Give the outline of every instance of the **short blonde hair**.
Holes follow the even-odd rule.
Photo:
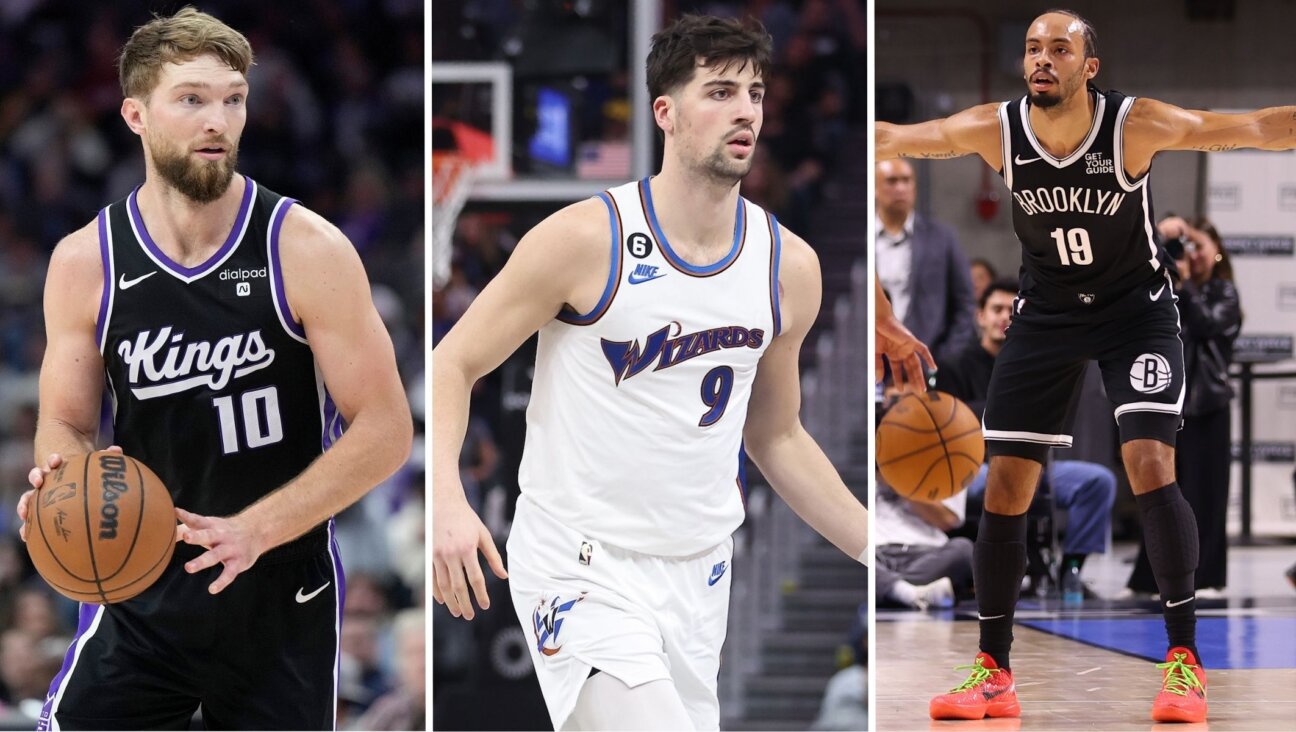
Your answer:
[[[213,54],[234,70],[245,75],[253,63],[253,52],[246,37],[214,17],[188,6],[169,17],[155,16],[153,20],[136,29],[122,50],[119,60],[119,75],[123,93],[126,97],[147,97],[157,85],[164,64],[189,61],[206,54]]]

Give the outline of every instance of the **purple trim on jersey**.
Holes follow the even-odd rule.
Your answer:
[[[183,266],[173,261],[156,245],[148,231],[138,207],[137,198],[138,186],[128,198],[127,208],[145,247],[160,262],[168,269],[181,276],[191,278],[204,274],[214,268],[217,263],[221,262],[237,242],[246,222],[246,215],[251,204],[254,184],[244,175],[245,189],[234,224],[222,246],[206,261],[193,268]]]
[[[779,273],[781,250],[781,238],[777,218],[771,213],[767,213],[772,236],[771,294],[774,329],[773,334],[777,337],[781,332],[781,310],[779,296]]]
[[[640,183],[651,229],[656,237],[667,260],[678,269],[688,274],[699,276],[704,276],[716,274],[730,266],[740,253],[745,236],[746,222],[744,201],[740,195],[738,199],[732,248],[723,258],[713,264],[704,266],[695,266],[686,262],[674,252],[659,225],[655,212],[649,178],[644,178]]]
[[[322,413],[323,418],[321,442],[322,450],[327,450],[342,436],[345,427],[344,420],[326,388]]]
[[[100,605],[88,603],[81,603],[79,607],[78,627],[66,653],[62,667],[52,680],[39,719],[41,724],[36,729],[50,729],[49,723],[53,704],[57,694],[66,676],[70,671],[75,659],[78,644],[83,635],[88,631],[97,613],[101,609]]]
[[[329,550],[337,580],[336,607],[336,620],[334,692],[335,705],[340,682],[341,627],[344,618],[345,602],[345,577],[339,547],[336,540],[334,518],[330,517],[328,524]],[[336,730],[336,712],[333,723]]]
[[[107,326],[108,307],[114,283],[111,268],[107,226],[107,207],[99,212],[98,221],[99,244],[104,275],[104,285],[96,323],[96,347],[100,346],[103,342],[104,332]]]
[[[563,322],[575,325],[589,325],[601,318],[614,297],[619,286],[621,268],[620,217],[613,200],[606,191],[597,195],[608,209],[612,233],[609,272],[604,291],[595,307],[588,314],[578,314],[570,310],[561,311],[556,317]]]
[[[747,499],[746,472],[746,468],[747,456],[745,450],[745,444],[740,441],[740,446],[738,454],[738,468],[736,481],[744,509],[746,508]]]
[[[285,199],[286,203],[279,208],[270,224],[270,250],[272,278],[272,288],[285,324],[292,332],[301,338],[306,339],[306,334],[301,324],[294,321],[286,297],[279,252],[279,236],[282,225],[288,211],[293,205],[299,202],[294,199]]]

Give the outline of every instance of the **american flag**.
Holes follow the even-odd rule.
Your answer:
[[[631,162],[631,150],[629,141],[598,141],[582,143],[579,148],[576,176],[581,179],[610,179],[621,180],[629,177]]]

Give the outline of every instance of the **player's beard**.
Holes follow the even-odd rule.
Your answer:
[[[744,159],[736,159],[727,154],[727,143],[723,143],[720,147],[716,149],[702,161],[701,168],[705,175],[715,181],[729,185],[735,185],[748,175],[753,167],[754,155],[754,150]]]
[[[1029,88],[1028,81],[1028,92],[1030,96],[1030,103],[1034,106],[1044,109],[1055,107],[1071,97],[1084,81],[1083,73],[1085,68],[1081,67],[1072,75],[1066,79],[1058,78],[1055,92],[1038,93]]]
[[[222,140],[220,144],[227,152],[221,160],[209,161],[193,156],[191,152],[157,141],[150,141],[150,150],[155,167],[163,180],[187,198],[198,203],[209,203],[218,199],[228,189],[237,165],[237,145]]]

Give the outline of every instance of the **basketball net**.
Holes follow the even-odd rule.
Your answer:
[[[453,241],[457,219],[468,197],[473,176],[473,163],[466,158],[454,153],[434,153],[432,160],[433,165],[432,258],[432,287],[439,288],[449,280],[453,255]]]

